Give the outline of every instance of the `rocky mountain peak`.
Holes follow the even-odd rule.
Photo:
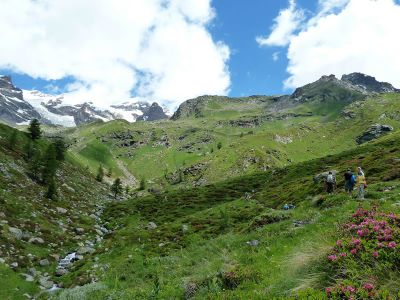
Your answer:
[[[12,85],[12,80],[10,76],[6,76],[0,75],[0,88],[14,88],[13,83]]]
[[[400,92],[400,90],[393,87],[390,83],[384,82],[380,82],[375,79],[375,77],[363,74],[364,73],[353,72],[355,73],[347,74],[342,76],[341,80],[362,89],[370,93],[375,93],[396,92]]]

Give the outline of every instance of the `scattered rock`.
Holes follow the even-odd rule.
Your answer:
[[[24,276],[26,281],[29,282],[33,282],[34,281],[34,277],[31,275],[22,273],[21,275]]]
[[[67,213],[67,209],[59,207],[56,208],[56,209],[58,213],[62,214],[66,214]]]
[[[82,247],[78,249],[77,253],[81,255],[87,254],[91,254],[95,252],[95,249],[85,246],[87,247]]]
[[[153,222],[149,222],[146,227],[146,229],[151,230],[153,230],[157,228],[157,225]]]
[[[39,280],[39,284],[46,289],[49,289],[53,287],[54,283],[54,282],[45,277],[41,277]]]
[[[182,226],[182,230],[183,232],[187,232],[189,229],[188,225],[184,224]]]
[[[49,266],[50,264],[50,263],[48,259],[44,259],[39,261],[39,265],[43,267],[45,266]]]
[[[14,227],[9,227],[9,229],[8,229],[11,234],[14,235],[15,238],[19,240],[21,240],[23,236],[23,234],[22,230],[19,229]]]
[[[15,269],[16,268],[18,267],[18,263],[16,262],[14,262],[10,264],[10,267]]]
[[[44,240],[42,238],[34,237],[32,238],[30,238],[28,242],[34,244],[44,244]]]
[[[0,264],[4,264],[5,262],[6,261],[2,258],[0,258]]]
[[[59,268],[55,271],[55,275],[58,277],[60,277],[68,273],[68,271],[64,268]]]
[[[260,242],[257,240],[250,240],[252,241],[248,241],[245,243],[251,246],[254,247],[258,246]]]

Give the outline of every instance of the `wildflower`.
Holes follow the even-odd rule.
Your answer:
[[[331,293],[332,292],[330,287],[328,287],[326,288],[326,292],[329,296]]]
[[[342,245],[342,241],[341,240],[337,240],[336,245],[339,247],[343,246]]]
[[[346,292],[347,291],[351,293],[354,293],[356,290],[356,288],[352,286],[347,286],[346,288]]]
[[[388,247],[393,249],[394,248],[397,246],[396,242],[392,241],[393,242],[389,242]]]
[[[377,251],[374,251],[372,255],[373,255],[373,257],[377,258],[379,255]]]
[[[353,249],[349,252],[354,255],[357,253],[357,249],[355,248],[356,249]]]
[[[377,232],[379,231],[380,227],[379,225],[375,225],[373,228],[374,231]]]
[[[357,233],[361,238],[364,234],[363,230],[359,229],[357,232]]]
[[[328,260],[333,261],[334,261],[338,258],[337,257],[336,255],[329,255],[328,258]]]
[[[361,242],[361,240],[359,239],[352,239],[352,243],[355,245],[359,245]]]
[[[346,257],[347,255],[347,254],[343,252],[343,253],[340,254],[341,257]]]
[[[368,291],[370,291],[374,289],[374,285],[370,283],[367,283],[363,285],[363,288]]]

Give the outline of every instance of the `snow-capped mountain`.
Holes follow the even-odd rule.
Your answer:
[[[130,103],[126,102],[119,105],[113,105],[107,109],[100,109],[90,102],[82,102],[81,104],[71,105],[65,103],[63,95],[50,95],[34,90],[22,90],[13,86],[10,76],[0,76],[0,120],[11,125],[21,125],[29,123],[29,121],[35,118],[40,119],[42,123],[66,126],[71,127],[96,121],[101,120],[106,122],[117,119],[124,119],[130,122],[141,121],[152,121],[161,119],[165,119],[169,117],[166,111],[156,103],[151,104],[146,102]]]

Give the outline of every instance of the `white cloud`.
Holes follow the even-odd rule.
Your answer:
[[[289,0],[289,7],[280,11],[278,16],[275,18],[273,27],[272,28],[272,33],[267,37],[262,37],[260,36],[256,38],[257,43],[261,46],[286,46],[289,42],[294,33],[298,28],[301,23],[304,19],[304,14],[301,9],[297,9],[295,0]]]
[[[272,55],[273,62],[274,61],[278,61],[279,59],[280,53],[278,50],[276,53],[275,51]]]
[[[287,88],[294,88],[313,81],[326,74],[334,74],[338,76],[353,72],[362,72],[374,76],[379,80],[390,82],[396,86],[400,86],[400,79],[399,75],[400,63],[399,57],[400,49],[400,41],[398,37],[398,28],[400,28],[400,5],[393,0],[319,0],[320,8],[309,20],[303,22],[300,31],[290,37],[287,56],[289,61],[287,70],[291,76],[284,82]]]
[[[128,100],[133,89],[137,98],[159,101],[172,107],[189,98],[204,94],[227,94],[230,84],[230,76],[227,67],[230,51],[227,45],[213,40],[207,27],[215,14],[209,0],[119,0],[115,1],[103,0],[0,0],[0,68],[7,68],[38,78],[53,80],[71,76],[76,80],[69,88],[67,99],[72,102],[87,100],[103,106]]]

